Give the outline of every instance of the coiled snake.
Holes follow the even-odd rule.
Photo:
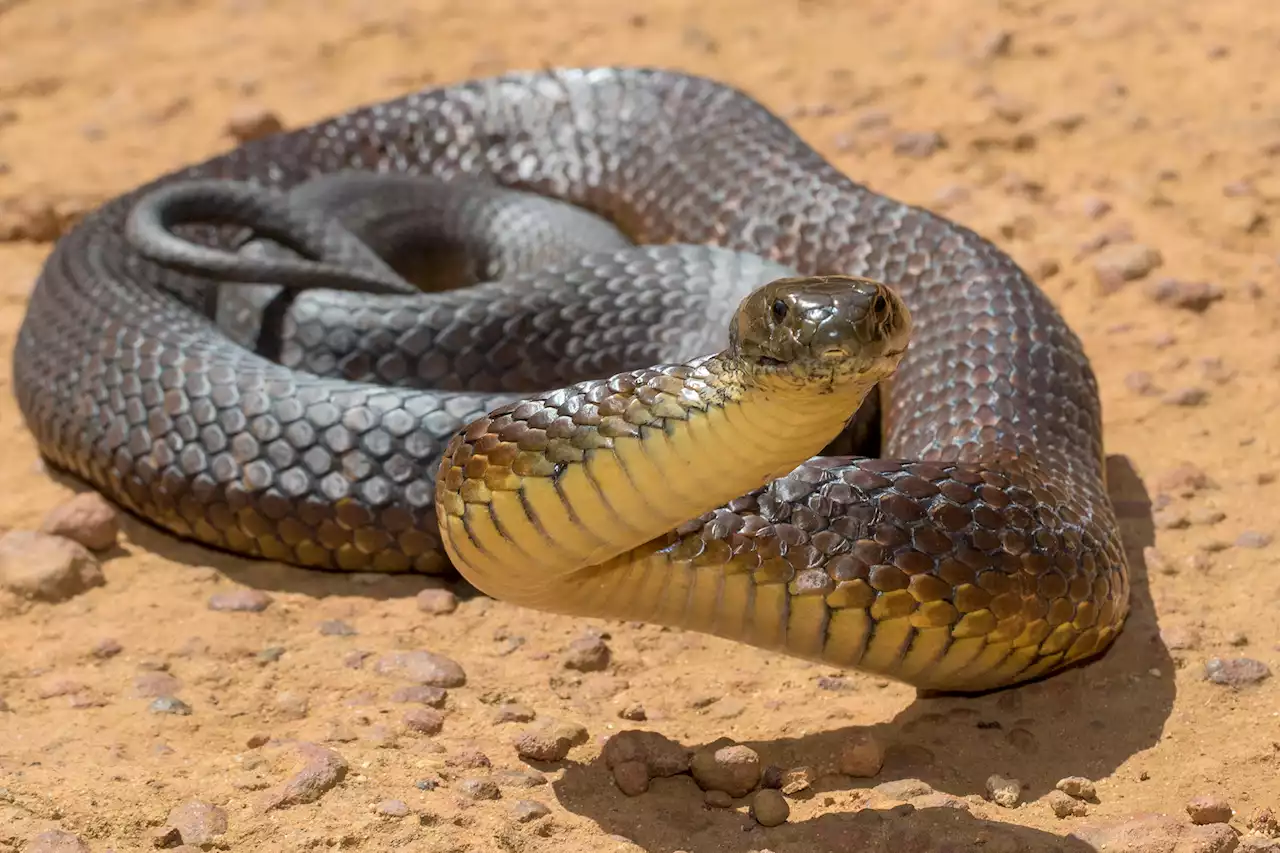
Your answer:
[[[1127,565],[1105,486],[1097,384],[1079,342],[1046,297],[1008,257],[972,231],[854,184],[745,93],[709,80],[660,70],[607,68],[512,74],[425,91],[247,144],[107,202],[58,241],[36,285],[14,351],[14,389],[43,455],[135,513],[178,535],[243,554],[328,570],[440,573],[452,562],[484,592],[540,609],[672,624],[937,689],[984,689],[1040,676],[1106,648],[1124,621],[1130,599]],[[145,218],[136,203],[193,178],[252,183],[271,216],[318,217],[287,200],[318,177],[348,171],[414,175],[455,188],[426,218],[440,237],[421,250],[483,285],[427,293],[374,284],[352,294],[315,280],[222,275],[139,249],[140,232],[180,223]],[[522,213],[549,201],[503,195],[502,186],[568,202],[611,222],[577,249]],[[270,233],[257,261],[312,258],[312,272],[350,258],[323,226],[305,239]],[[820,456],[879,379],[863,415],[880,405],[879,452],[874,456]],[[220,292],[265,294],[266,320],[233,339],[210,318]],[[216,215],[181,238],[249,262],[256,255]],[[374,280],[396,279],[406,266],[356,249]],[[486,201],[477,213],[457,194],[470,183]],[[571,212],[557,234],[578,232]],[[275,283],[303,289],[278,298]],[[363,201],[376,220],[378,194]]]

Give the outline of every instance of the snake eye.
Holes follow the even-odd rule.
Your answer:
[[[772,315],[775,322],[780,323],[786,318],[789,309],[787,303],[781,299],[775,299],[771,307]]]

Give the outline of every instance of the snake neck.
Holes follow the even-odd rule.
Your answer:
[[[573,386],[539,399],[508,405],[477,421],[450,441],[437,480],[437,514],[446,550],[457,569],[483,593],[518,604],[556,610],[558,582],[665,535],[679,525],[791,471],[818,452],[841,431],[875,383],[852,381],[821,394],[802,387],[755,382],[736,360],[723,354],[693,364],[646,369]]]

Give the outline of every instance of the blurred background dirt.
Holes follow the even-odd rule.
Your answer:
[[[141,850],[189,843],[240,851],[347,850],[478,851],[1067,851],[1268,849],[1280,798],[1279,626],[1280,440],[1280,90],[1272,73],[1280,46],[1280,6],[1243,0],[1213,3],[1016,0],[974,5],[943,0],[623,2],[131,0],[0,0],[0,341],[7,360],[28,292],[57,231],[87,207],[159,173],[221,151],[256,127],[297,126],[357,104],[478,75],[549,65],[656,64],[716,76],[757,96],[856,180],[971,225],[1013,254],[1043,285],[1084,340],[1102,384],[1113,495],[1123,518],[1136,574],[1134,615],[1116,647],[1100,662],[1042,683],[979,698],[921,697],[901,686],[679,632],[540,616],[459,591],[456,608],[426,580],[330,576],[244,561],[176,541],[127,518],[119,546],[102,557],[106,583],[58,605],[5,600],[0,611],[0,851]],[[747,816],[747,799],[712,808],[689,775],[658,780],[640,797],[621,794],[599,757],[602,740],[627,728],[654,730],[693,748],[729,737],[780,768],[816,768],[789,797],[789,822],[766,829]],[[34,529],[74,488],[44,470],[12,400],[6,368],[0,405],[0,526]],[[261,803],[307,759],[322,777],[333,761],[340,754],[347,775],[313,803],[265,811]],[[452,659],[465,671],[465,685],[412,690],[395,653],[426,650]],[[820,772],[832,756],[868,735],[884,748],[884,767],[871,779]],[[541,724],[573,741],[563,761],[523,761],[513,743]],[[1054,785],[1072,775],[1094,782],[1093,802],[1060,796]],[[1013,808],[987,794],[992,774],[1016,781]]]

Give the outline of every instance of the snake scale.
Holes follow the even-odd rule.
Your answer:
[[[34,288],[13,356],[16,398],[43,455],[136,514],[180,536],[242,554],[328,570],[441,573],[454,564],[484,592],[544,610],[672,624],[935,689],[984,690],[1047,674],[1106,649],[1124,622],[1130,597],[1127,563],[1105,485],[1098,386],[1078,339],[1042,292],[1008,256],[970,230],[852,182],[745,92],[711,80],[653,68],[596,68],[514,73],[426,90],[246,144],[104,203],[57,242]],[[216,278],[146,258],[129,239],[127,219],[143,194],[197,178],[240,181],[283,194],[319,177],[349,170],[478,182],[566,202],[607,220],[638,247],[602,247],[474,287],[415,294],[302,291],[281,328],[289,339],[274,360],[226,334],[211,318]],[[879,449],[865,456],[820,455],[878,379]],[[788,360],[823,372],[824,391],[804,393],[735,370],[747,353],[782,376]],[[207,246],[239,246],[231,228],[209,226],[189,233]],[[874,367],[841,343],[866,333],[880,350]],[[508,226],[511,243],[538,244],[536,227]],[[883,349],[910,326],[906,354]],[[833,322],[842,329],[825,349],[813,347]],[[828,357],[862,365],[851,380]]]

